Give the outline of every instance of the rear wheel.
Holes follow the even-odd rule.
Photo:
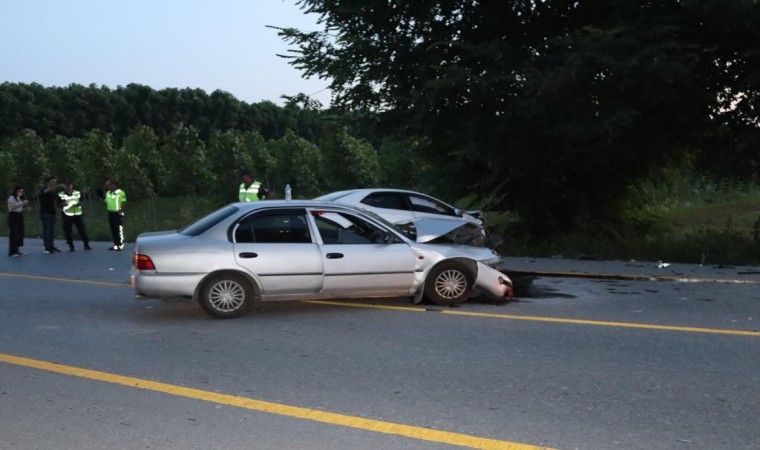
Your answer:
[[[428,298],[434,303],[445,306],[451,306],[465,302],[469,298],[472,287],[472,276],[468,267],[460,262],[452,261],[448,261],[440,264],[432,269],[426,281],[425,292]]]
[[[249,283],[243,276],[236,274],[221,274],[214,276],[205,282],[200,297],[200,303],[204,310],[211,315],[218,318],[233,318],[238,317],[251,309],[253,302],[253,291]]]

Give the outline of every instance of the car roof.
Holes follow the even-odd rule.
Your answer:
[[[369,194],[377,192],[390,192],[397,193],[412,194],[435,199],[442,202],[442,200],[438,199],[432,195],[406,189],[390,188],[355,188],[357,189],[352,189],[337,191],[325,194],[315,198],[318,200],[327,200],[334,201],[350,195],[361,194]]]
[[[242,209],[257,209],[279,207],[291,207],[295,208],[310,207],[334,207],[356,209],[356,208],[350,205],[324,200],[261,200],[253,202],[236,202],[231,204]]]
[[[328,208],[354,212],[371,216],[375,214],[357,205],[343,203],[339,201],[317,200],[311,200],[305,199],[303,200],[262,200],[254,202],[237,202],[230,204],[244,211],[252,211],[264,209],[275,208]],[[373,217],[374,221],[378,219]]]
[[[415,191],[405,189],[393,188],[356,188],[354,189],[350,189],[339,191],[334,192],[330,194],[346,193],[368,192],[375,192],[384,191],[391,192],[410,193],[423,195],[430,196],[430,195]]]

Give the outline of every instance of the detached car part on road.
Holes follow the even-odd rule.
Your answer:
[[[408,237],[419,242],[454,243],[495,248],[503,242],[499,236],[489,234],[486,229],[484,217],[481,211],[465,211],[450,205],[434,197],[418,192],[400,189],[384,188],[364,188],[333,192],[316,198],[315,200],[330,201],[354,206],[372,212],[397,225]]]
[[[512,281],[496,268],[501,265],[501,256],[491,249],[464,245],[419,243],[409,239],[394,225],[373,214],[350,206],[321,201],[295,200],[229,204],[181,230],[139,234],[135,243],[131,276],[132,284],[138,296],[162,298],[187,297],[199,302],[205,311],[217,318],[236,317],[250,310],[255,302],[264,301],[339,298],[414,297],[417,303],[425,296],[435,303],[449,306],[464,302],[473,295],[484,295],[496,301],[512,295]]]

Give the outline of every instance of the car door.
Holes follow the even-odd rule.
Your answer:
[[[399,238],[360,216],[344,212],[314,210],[311,217],[322,241],[320,245],[324,267],[323,294],[328,297],[397,296],[411,295],[414,288],[416,259],[409,245]]]
[[[234,250],[237,263],[258,279],[264,296],[300,296],[319,293],[322,289],[323,277],[323,256],[318,244],[313,239],[307,224],[306,210],[302,208],[280,208],[256,212],[246,217],[234,227]]]

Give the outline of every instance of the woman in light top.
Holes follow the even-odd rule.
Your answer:
[[[20,249],[23,245],[24,235],[24,222],[23,211],[29,205],[24,194],[24,189],[19,186],[15,186],[11,194],[8,198],[7,204],[8,208],[9,241],[9,257],[15,257],[22,256]]]

